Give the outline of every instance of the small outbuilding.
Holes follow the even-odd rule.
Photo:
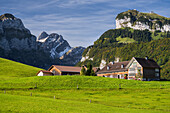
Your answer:
[[[35,75],[40,76],[52,76],[54,74],[52,72],[43,70],[41,70]]]

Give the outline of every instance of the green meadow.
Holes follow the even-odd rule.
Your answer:
[[[44,112],[51,113],[110,113],[147,113],[166,113],[170,112],[170,81],[144,81],[124,80],[109,78],[98,77],[90,76],[51,76],[37,77],[36,74],[41,69],[19,63],[1,58],[0,59],[0,113],[9,113],[13,112],[28,113],[40,113]]]

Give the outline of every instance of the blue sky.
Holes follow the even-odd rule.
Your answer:
[[[116,15],[122,12],[126,11],[130,9],[136,9],[141,12],[148,12],[153,11],[158,14],[166,17],[170,17],[170,0],[0,0],[1,7],[0,8],[0,14],[8,13],[12,14],[18,18],[22,19],[22,20],[26,28],[28,28],[34,36],[38,36],[42,31],[46,31],[48,34],[52,33],[56,33],[60,34],[69,42],[71,46],[82,46],[86,47],[93,44],[93,42],[97,40],[103,33],[109,29],[115,29],[115,19]]]

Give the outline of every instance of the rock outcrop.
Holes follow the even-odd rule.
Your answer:
[[[67,65],[72,65],[72,64],[76,65],[81,59],[82,58],[82,54],[85,49],[84,47],[75,47],[71,49],[62,56],[60,58],[63,62],[68,63],[70,63]]]
[[[66,40],[64,40],[62,36],[55,33],[53,33],[49,35],[45,32],[42,32],[38,38],[37,37],[38,47],[41,51],[42,50],[48,54],[49,54],[50,57],[54,59],[55,58],[60,58],[62,56],[71,49],[70,45],[69,44]]]
[[[153,12],[149,13],[143,13],[136,10],[128,10],[128,11],[120,13],[116,18],[116,28],[129,27],[134,29],[143,30],[148,29],[150,31],[160,30],[161,32],[165,32],[170,31],[170,18],[167,18],[159,15]]]
[[[26,28],[24,26],[21,20],[15,17],[11,14],[5,14],[0,16],[0,47],[4,49],[6,51],[10,51],[14,49],[19,50],[30,50],[34,49],[35,51],[36,47],[36,37],[30,33],[30,31]]]

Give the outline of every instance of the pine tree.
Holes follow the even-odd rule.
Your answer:
[[[95,76],[95,73],[93,69],[92,69],[90,74],[91,76]]]
[[[86,75],[90,76],[92,68],[92,67],[91,63],[88,63],[87,66],[87,70]]]
[[[84,67],[84,65],[81,70],[80,75],[86,75],[86,71]]]

